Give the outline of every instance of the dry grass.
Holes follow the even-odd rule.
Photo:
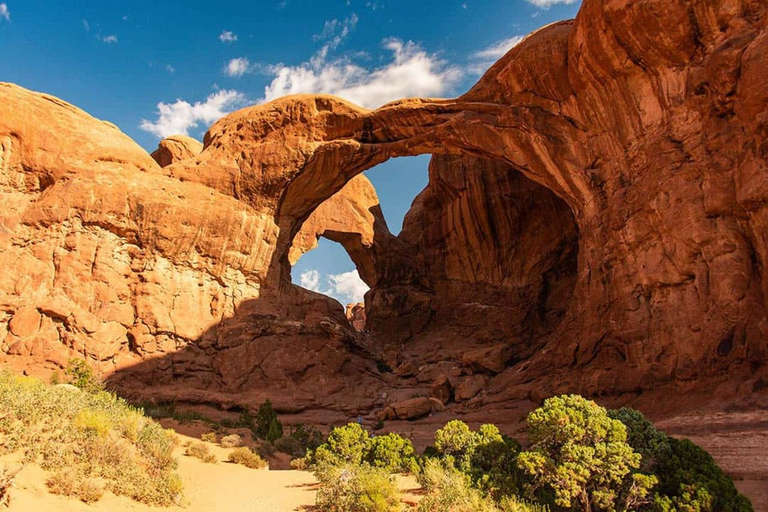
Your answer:
[[[195,443],[186,448],[185,453],[188,456],[194,457],[206,463],[217,463],[217,460],[215,456],[210,450],[208,446],[202,443]]]
[[[34,378],[16,376],[3,369],[0,377],[0,454],[24,450],[26,462],[37,461],[43,469],[54,472],[48,485],[52,492],[76,496],[85,501],[96,501],[105,490],[148,504],[167,506],[181,502],[182,484],[175,472],[177,462],[172,455],[176,440],[174,435],[110,392],[97,389],[92,392],[79,391],[48,385]]]
[[[240,435],[236,434],[231,434],[221,438],[220,445],[224,448],[235,448],[243,446],[243,441]]]
[[[248,447],[240,447],[229,453],[228,460],[233,463],[240,464],[252,469],[263,469],[268,467],[267,462],[262,459],[259,455],[253,452]]]

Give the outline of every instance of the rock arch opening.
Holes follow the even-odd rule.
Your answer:
[[[360,277],[372,288],[365,296],[366,329],[382,350],[397,346],[397,358],[407,358],[409,350],[422,360],[425,354],[434,354],[433,360],[460,358],[469,346],[499,348],[493,370],[500,371],[509,363],[529,357],[556,328],[569,306],[576,284],[579,237],[576,220],[568,204],[545,187],[531,180],[505,162],[467,155],[433,155],[429,161],[428,184],[416,197],[404,218],[401,232],[397,235],[390,234],[375,191],[365,175],[359,175],[310,214],[293,241],[292,254],[320,236],[341,242],[360,272]],[[442,351],[434,351],[435,338],[442,340]],[[374,165],[366,175],[378,172]]]

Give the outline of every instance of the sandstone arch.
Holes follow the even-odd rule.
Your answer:
[[[288,284],[288,255],[296,235],[312,212],[363,171],[391,157],[427,153],[493,161],[549,190],[569,207],[578,230],[579,248],[572,299],[556,329],[541,336],[531,356],[502,371],[485,387],[496,402],[565,390],[592,393],[632,393],[666,385],[747,394],[760,387],[768,359],[765,266],[768,225],[767,131],[768,7],[760,0],[698,2],[585,0],[576,21],[558,23],[536,32],[501,59],[467,94],[452,100],[406,99],[370,112],[329,96],[295,96],[233,113],[210,127],[201,154],[161,168],[120,132],[61,101],[5,85],[0,88],[0,135],[3,196],[11,206],[3,217],[6,260],[36,270],[32,285],[8,278],[3,281],[4,354],[43,358],[77,348],[115,368],[183,347],[191,347],[175,370],[157,367],[174,375],[203,373],[206,386],[252,381],[226,376],[226,364],[214,372],[203,371],[230,340],[283,335],[268,326],[254,334],[244,322],[238,335],[220,325],[251,301],[266,325],[290,299],[304,308],[314,299],[301,296]],[[91,279],[58,275],[68,257]],[[98,353],[90,348],[96,331],[110,340]],[[65,142],[92,137],[100,142],[73,146]],[[178,303],[198,313],[192,321],[179,311]],[[41,345],[45,335],[65,347]],[[302,341],[300,328],[291,324],[291,336]],[[335,313],[323,306],[316,308],[333,321]],[[323,318],[313,319],[318,338]],[[163,297],[160,308],[146,297]],[[118,292],[108,286],[111,281],[123,283]]]

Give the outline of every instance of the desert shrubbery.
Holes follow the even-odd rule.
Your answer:
[[[246,447],[240,447],[229,453],[228,460],[233,463],[240,464],[252,469],[262,469],[267,468],[268,464],[257,454]]]
[[[235,448],[243,446],[243,441],[241,436],[237,434],[231,434],[222,437],[220,441],[220,445],[224,448]]]
[[[493,425],[484,425],[474,432],[464,422],[452,421],[435,433],[435,445],[426,451],[417,479],[428,494],[419,506],[422,511],[443,510],[457,512],[468,510],[509,511],[562,510],[599,510],[671,512],[752,511],[749,501],[737,492],[732,482],[716,465],[706,452],[689,441],[672,439],[656,429],[639,412],[628,409],[609,411],[575,394],[546,399],[543,406],[530,413],[527,420],[530,449],[522,451],[516,442],[500,434]]]
[[[193,457],[198,459],[206,463],[216,463],[217,459],[208,446],[202,443],[192,443],[187,447],[185,451],[185,455]]]
[[[56,494],[75,497],[88,504],[98,501],[103,495],[105,490],[103,481],[98,480],[84,476],[81,472],[65,468],[55,473],[47,479],[46,484],[51,493]]]
[[[54,473],[49,484],[52,491],[75,495],[92,502],[105,490],[149,504],[170,505],[180,501],[182,490],[181,481],[174,472],[177,463],[172,454],[175,443],[175,436],[122,400],[93,383],[83,365],[69,366],[77,370],[67,372],[85,392],[45,384],[34,378],[16,376],[5,370],[0,371],[0,409],[4,414],[0,421],[0,453],[26,450],[26,461],[38,461],[43,468]]]
[[[317,494],[316,503],[320,510],[336,512],[395,512],[401,510],[398,490],[393,477],[384,470],[364,464],[352,464],[332,465],[324,464],[316,468],[315,473],[322,485]]]
[[[373,437],[360,425],[356,423],[350,423],[345,426],[334,428],[329,435],[327,441],[308,455],[309,463],[316,466],[325,465],[337,466],[346,465],[358,465],[363,464],[382,469],[389,473],[402,472],[413,472],[417,466],[417,457],[414,449],[410,441],[394,433]]]

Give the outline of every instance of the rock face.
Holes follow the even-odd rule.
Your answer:
[[[768,335],[766,258],[768,249],[768,6],[763,0],[688,2],[681,0],[585,0],[577,18],[536,31],[508,53],[464,96],[447,100],[407,99],[370,111],[330,96],[297,95],[234,112],[212,125],[200,151],[186,140],[165,140],[152,158],[115,128],[59,100],[10,85],[0,85],[0,195],[5,206],[0,227],[0,259],[11,271],[0,277],[0,345],[5,360],[31,368],[61,365],[75,353],[92,358],[128,393],[250,406],[268,396],[281,409],[324,408],[347,411],[393,410],[396,417],[415,417],[428,411],[425,400],[404,407],[401,395],[413,389],[427,393],[439,375],[445,375],[459,408],[481,408],[568,391],[622,398],[663,389],[742,397],[765,392]],[[355,332],[338,303],[290,284],[290,266],[322,235],[343,244],[371,289],[366,298],[366,332]],[[432,153],[429,185],[416,200],[399,237],[388,232],[373,187],[360,173],[392,157]]]
[[[355,330],[362,331],[365,329],[366,322],[365,303],[354,303],[352,304],[348,304],[346,308],[346,318]]]
[[[165,167],[171,164],[197,155],[202,151],[203,147],[202,143],[190,137],[181,135],[176,135],[165,138],[159,143],[158,148],[150,155],[161,167]]]

